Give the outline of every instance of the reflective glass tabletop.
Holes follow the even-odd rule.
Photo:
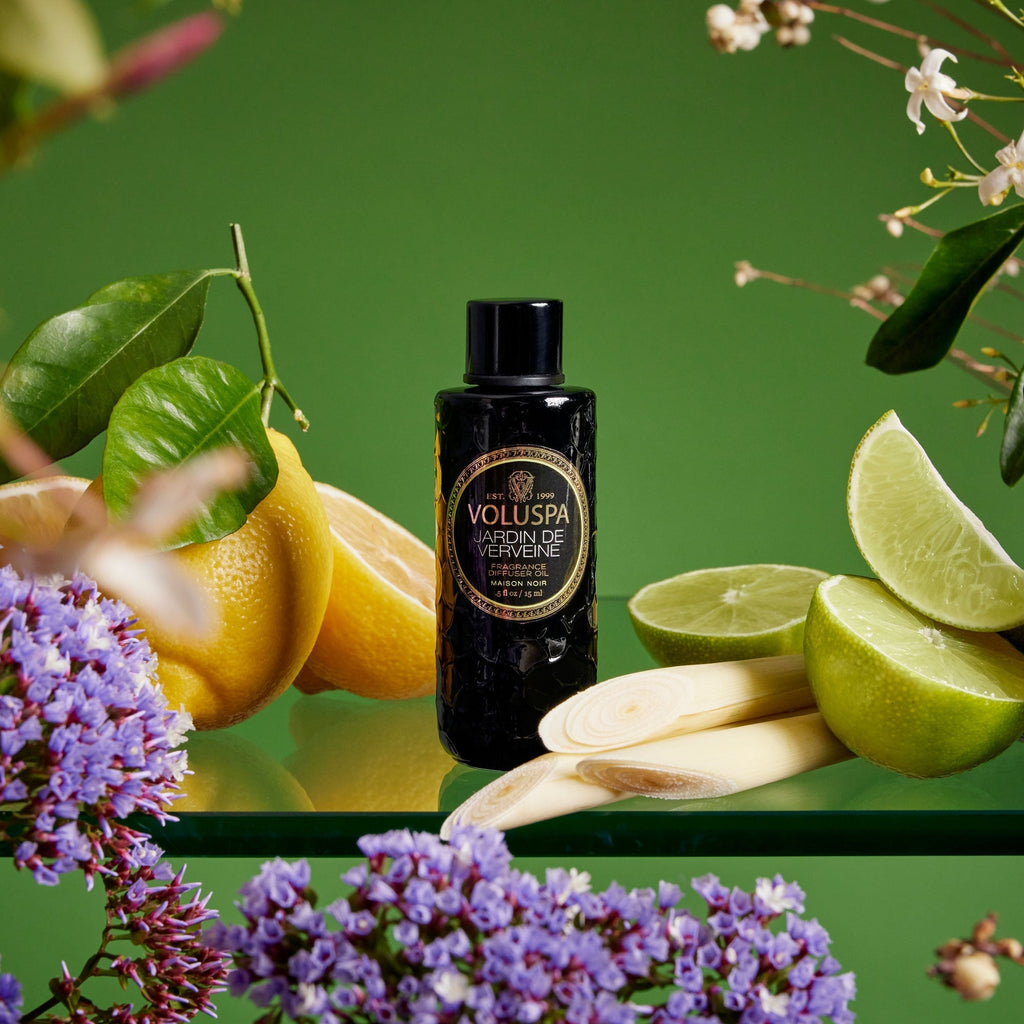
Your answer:
[[[442,750],[435,735],[433,697],[404,701],[371,701],[340,692],[307,696],[291,690],[267,708],[229,730],[191,734],[189,744],[193,775],[186,781],[187,798],[176,807],[177,818],[155,836],[168,853],[189,855],[328,856],[357,854],[356,841],[363,834],[404,827],[437,832],[443,820],[465,797],[500,774],[459,765]],[[508,831],[508,846],[518,856],[608,855],[639,856],[784,854],[791,855],[901,854],[1018,854],[1024,852],[1024,744],[1019,743],[989,763],[957,776],[938,780],[910,780],[855,759],[731,796],[686,802],[636,798]],[[599,611],[599,674],[602,679],[654,666],[634,635],[623,598],[602,598]]]

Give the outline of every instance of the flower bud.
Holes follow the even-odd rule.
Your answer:
[[[976,951],[968,946],[955,961],[948,983],[957,990],[963,999],[969,1001],[983,1001],[992,997],[1000,981],[1000,975],[994,960],[988,953]]]
[[[1014,938],[1008,938],[998,941],[997,948],[999,953],[1015,961],[1020,962],[1024,959],[1024,945],[1018,940]]]
[[[723,3],[719,3],[709,8],[706,14],[706,25],[710,30],[721,31],[731,28],[736,19],[736,14],[729,6]]]
[[[742,287],[756,279],[758,275],[754,267],[746,260],[735,263],[734,281],[737,287]]]
[[[113,61],[107,91],[113,95],[121,95],[139,91],[166,77],[196,57],[215,42],[222,30],[222,21],[215,12],[205,11],[184,18],[144,37],[118,53]]]

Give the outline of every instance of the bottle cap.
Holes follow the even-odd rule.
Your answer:
[[[562,301],[549,299],[504,299],[500,300],[470,300],[467,305],[467,338],[465,382],[469,384],[494,384],[510,386],[529,386],[561,384],[565,379],[561,366]]]

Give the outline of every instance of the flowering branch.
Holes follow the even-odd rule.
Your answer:
[[[809,29],[798,39],[779,39],[778,26],[798,22],[806,29],[819,13],[842,17],[902,39],[913,40],[921,58],[919,66],[908,66],[843,37],[838,40],[845,48],[904,75],[907,116],[920,135],[926,131],[925,113],[945,128],[959,156],[969,164],[967,171],[951,166],[940,180],[926,167],[919,180],[935,194],[920,203],[908,204],[881,218],[892,236],[899,237],[907,225],[933,235],[938,243],[913,287],[904,295],[875,296],[861,287],[849,294],[737,264],[737,284],[760,277],[838,296],[881,321],[867,351],[866,363],[888,373],[907,373],[948,361],[995,388],[997,395],[954,402],[957,407],[989,406],[978,433],[983,433],[994,410],[1005,412],[999,463],[1004,482],[1013,486],[1022,476],[1024,446],[1024,420],[1017,405],[1024,400],[1024,379],[1014,360],[999,356],[1005,366],[993,366],[973,358],[953,343],[962,325],[969,321],[1009,339],[1024,341],[1020,333],[975,316],[974,303],[987,289],[1002,288],[1000,276],[1019,269],[1014,253],[1024,239],[1024,209],[1019,205],[946,233],[930,230],[914,218],[957,190],[975,190],[983,207],[1001,205],[1011,192],[1024,199],[1024,131],[1014,138],[978,116],[975,109],[981,102],[1018,103],[1024,100],[1024,76],[1012,64],[1007,47],[963,18],[934,3],[926,4],[955,28],[985,43],[992,53],[982,53],[917,32],[820,0],[741,0],[735,10],[722,3],[709,8],[706,19],[710,40],[717,49],[730,53],[753,48],[772,28],[783,46],[809,41]],[[942,69],[946,61],[957,63],[958,56],[1004,68],[1015,90],[1009,95],[960,84]],[[956,125],[962,120],[1004,143],[991,164],[974,155]],[[1024,23],[996,0],[987,0],[986,5],[1017,27],[1024,28]]]

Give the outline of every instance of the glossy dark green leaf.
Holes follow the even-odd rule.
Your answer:
[[[242,448],[253,469],[241,490],[221,493],[207,505],[205,514],[166,545],[171,548],[187,543],[219,539],[243,525],[247,515],[272,488],[277,479],[277,462],[261,418],[258,388],[246,375],[228,364],[200,356],[187,356],[146,372],[128,388],[110,415],[103,460],[103,495],[112,519],[128,517],[141,482],[151,473],[176,467],[195,455],[229,445]]]
[[[1003,264],[1015,251],[1024,239],[1024,204],[1017,204],[1001,212],[946,234],[937,244],[910,293],[881,326],[870,343],[865,362],[892,375],[933,367],[945,357],[978,296]]]
[[[105,429],[111,410],[126,388],[146,370],[188,353],[202,325],[210,280],[216,271],[199,270],[127,279],[109,285],[90,296],[82,306],[43,322],[13,355],[0,381],[0,400],[21,427],[55,460],[73,454]],[[0,462],[0,483],[15,475]]]
[[[1024,474],[1024,374],[1020,374],[1016,379],[1005,418],[1000,454],[1000,468],[1003,481],[1010,486],[1016,484]]]

